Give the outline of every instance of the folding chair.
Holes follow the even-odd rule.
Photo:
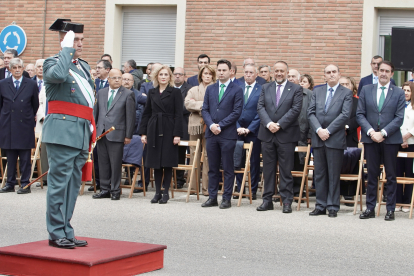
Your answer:
[[[353,200],[341,200],[340,203],[353,203],[354,205],[354,209],[353,213],[355,216],[356,212],[358,202],[360,206],[360,211],[362,211],[362,188],[363,178],[364,166],[363,168],[364,162],[364,146],[362,143],[358,143],[358,148],[361,148],[361,153],[358,168],[358,174],[341,174],[340,176],[340,180],[349,181],[357,181],[357,185],[356,192],[355,196]],[[358,194],[359,196],[359,203],[358,201]]]
[[[37,173],[39,177],[42,173],[41,170],[40,153],[40,149],[42,133],[41,132],[35,134],[35,149],[31,151],[31,171],[29,179],[30,182],[33,177],[33,174],[35,170],[35,165],[37,165]],[[19,162],[20,158],[19,159],[18,157],[16,169],[17,167],[17,175],[16,179],[18,182],[19,186],[21,186],[21,178]],[[7,178],[7,172],[8,164],[6,163],[5,169],[3,174],[1,188],[5,186]],[[40,181],[42,189],[43,187],[43,182],[41,177]],[[7,157],[2,157],[2,160],[7,160]]]
[[[384,185],[387,181],[385,176],[385,172],[383,172],[383,176],[381,180],[380,181],[381,185],[380,196],[380,200],[378,206],[377,216],[378,216],[380,215],[380,211],[381,205],[386,205],[386,202],[382,202],[382,197],[384,189]],[[410,212],[409,216],[410,220],[412,217],[414,202],[414,193],[413,191],[410,204],[408,204],[396,203],[396,207],[408,207],[410,208]],[[397,186],[398,184],[402,185],[409,184],[413,184],[414,182],[414,178],[406,177],[396,177],[397,182]],[[410,158],[414,159],[414,152],[398,152],[398,153],[397,157],[402,158]]]
[[[0,151],[0,172],[1,180],[3,180],[4,175],[3,164],[3,160],[1,152],[1,148]]]
[[[187,192],[186,202],[189,202],[189,197],[192,192],[195,192],[197,196],[197,200],[199,200],[199,179],[200,164],[196,164],[198,163],[194,161],[192,165],[180,164],[179,163],[177,167],[173,167],[173,177],[171,180],[171,194],[174,199],[174,192]],[[176,174],[177,170],[181,170],[188,171],[190,175],[189,180],[187,183],[188,187],[186,191],[182,189],[178,189],[177,184],[177,178]],[[187,147],[190,146],[195,146],[194,156],[193,161],[198,160],[199,155],[201,155],[201,142],[198,138],[197,141],[180,141],[179,146]],[[196,176],[196,190],[191,190],[191,185],[188,183],[192,183],[192,179]]]
[[[235,189],[237,185],[236,177],[235,177],[233,189],[233,195],[239,196],[238,202],[237,206],[240,207],[243,196],[247,196],[250,200],[250,204],[252,204],[252,200],[251,179],[251,175],[250,162],[253,146],[253,142],[249,142],[251,143],[245,143],[243,144],[243,148],[246,152],[245,156],[246,156],[245,166],[239,170],[235,170],[234,174],[243,173],[243,177],[242,179],[240,191],[239,193],[235,192]],[[246,181],[247,179],[249,192],[248,194],[244,194],[244,189]],[[224,184],[223,187],[224,189]]]
[[[307,145],[309,146],[296,146],[295,148],[295,152],[299,153],[300,152],[306,152],[304,168],[303,171],[293,171],[291,172],[293,177],[302,178],[301,185],[298,197],[293,197],[294,200],[298,200],[297,211],[301,210],[300,209],[301,202],[302,200],[306,202],[307,204],[307,208],[309,208],[309,197],[308,176],[308,170],[310,154],[310,144]],[[303,196],[303,190],[305,185],[306,187],[306,194],[304,198]]]

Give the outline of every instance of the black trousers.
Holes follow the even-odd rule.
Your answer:
[[[396,202],[396,191],[397,187],[396,178],[396,173],[397,155],[400,144],[392,144],[378,143],[372,142],[374,143],[364,143],[366,160],[367,160],[368,176],[368,183],[366,195],[366,200],[367,208],[371,210],[375,210],[377,199],[377,195],[378,177],[380,173],[380,165],[382,160],[385,167],[387,186],[387,203],[386,205],[387,211],[394,211]]]
[[[31,169],[31,149],[4,149],[7,157],[7,186],[14,187],[16,184],[16,178],[17,166],[16,168],[18,158],[20,157],[19,163],[20,163],[21,182],[21,186],[24,187],[31,181],[29,181]]]
[[[283,203],[291,204],[293,200],[293,178],[291,172],[293,170],[294,160],[294,154],[296,142],[290,143],[279,143],[277,139],[273,137],[271,142],[262,142],[263,167],[264,183],[263,202],[271,202],[272,197],[275,193],[275,186],[277,167],[277,163],[279,160],[279,169],[280,175],[279,190]]]
[[[397,158],[396,177],[414,177],[413,168],[413,159],[409,158]],[[413,188],[413,184],[407,184],[403,185],[401,184],[397,184],[396,195],[396,203],[410,204],[412,196]],[[408,148],[399,147],[399,151],[406,152],[414,152],[414,145],[409,145]]]

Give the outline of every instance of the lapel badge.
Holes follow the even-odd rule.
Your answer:
[[[75,88],[71,88],[71,93],[75,93]]]
[[[290,91],[290,88],[287,90]]]

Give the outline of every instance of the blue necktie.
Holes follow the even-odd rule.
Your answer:
[[[42,87],[42,82],[44,81],[40,80],[38,82],[38,87],[39,93]]]
[[[11,75],[11,72],[9,71],[7,71],[7,77],[8,79]]]
[[[333,95],[333,89],[331,88],[330,87],[328,91],[330,92],[326,101],[325,106],[325,110],[324,108],[325,113],[326,113],[331,102]]]
[[[15,84],[16,91],[18,91],[20,86],[20,81],[17,80],[14,82]]]

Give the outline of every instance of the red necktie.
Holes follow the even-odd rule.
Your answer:
[[[73,64],[78,65],[78,61],[77,60],[73,60]]]

